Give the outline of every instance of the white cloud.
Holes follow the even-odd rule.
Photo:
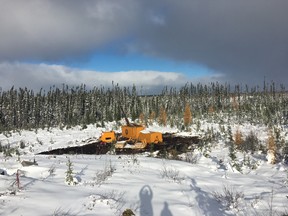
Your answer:
[[[26,87],[29,89],[33,89],[37,92],[41,88],[47,89],[53,85],[60,86],[63,84],[71,86],[77,86],[81,84],[85,84],[89,88],[104,86],[107,87],[111,86],[112,82],[117,83],[121,86],[132,86],[134,83],[138,88],[143,87],[143,90],[149,93],[157,90],[161,90],[165,86],[181,87],[188,82],[195,82],[202,81],[200,82],[210,81],[213,77],[199,77],[192,79],[187,78],[184,74],[176,72],[143,71],[131,71],[109,72],[103,72],[77,69],[59,65],[38,64],[16,63],[0,63],[0,87],[4,90],[8,90],[13,86],[17,88],[22,87]]]

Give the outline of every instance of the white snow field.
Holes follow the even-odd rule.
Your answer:
[[[183,216],[208,215],[212,216],[223,215],[288,215],[288,187],[287,166],[282,161],[273,165],[268,163],[266,155],[258,153],[245,155],[253,166],[242,166],[242,173],[232,167],[228,149],[222,141],[213,144],[208,155],[197,149],[193,152],[182,156],[191,158],[190,163],[183,161],[154,158],[148,153],[132,155],[36,155],[40,152],[64,147],[82,145],[89,139],[97,139],[105,128],[97,128],[93,125],[89,125],[85,130],[78,127],[60,130],[56,128],[45,130],[12,132],[8,135],[0,134],[0,141],[2,146],[18,147],[20,155],[13,153],[11,157],[6,157],[4,153],[0,153],[0,209],[0,215],[15,216],[77,215],[82,216],[95,215],[104,216],[121,215],[125,209],[130,209],[138,216]],[[247,125],[240,126],[244,135],[253,130],[263,142],[267,139],[267,131],[265,127]],[[73,181],[69,184],[66,180],[68,168],[67,161],[72,163],[72,173]],[[155,127],[149,129],[165,132],[177,132],[176,129]],[[22,161],[38,163],[27,167]],[[241,161],[244,157],[243,153],[237,153],[237,158]],[[19,190],[17,184],[17,171],[19,175]],[[193,134],[193,129],[191,133],[180,133],[184,135]],[[21,141],[25,145],[20,148]],[[236,126],[231,129],[236,131]]]

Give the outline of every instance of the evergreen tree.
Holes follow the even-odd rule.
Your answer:
[[[73,165],[71,161],[70,162],[70,158],[68,158],[68,160],[66,164],[67,166],[66,176],[65,180],[68,185],[72,185],[74,184],[73,177]]]

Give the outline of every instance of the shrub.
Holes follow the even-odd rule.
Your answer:
[[[25,148],[25,143],[22,139],[19,144],[20,148],[23,149]]]
[[[229,148],[229,156],[233,162],[234,161],[235,161],[237,157],[236,156],[235,148],[234,143],[231,142]]]
[[[86,124],[82,124],[82,126],[81,130],[84,130],[88,128]]]
[[[268,150],[276,151],[276,144],[274,136],[272,132],[270,130],[269,134],[268,141],[267,140]]]
[[[53,216],[74,216],[75,215],[76,216],[76,214],[73,214],[69,211],[71,210],[66,211],[62,210],[64,209],[59,208],[55,209],[55,210],[52,215]]]
[[[250,131],[249,135],[247,136],[242,144],[240,150],[241,148],[241,150],[246,152],[251,151],[252,155],[256,150],[260,150],[259,141],[257,137],[253,131]]]
[[[53,165],[49,168],[48,173],[49,171],[49,176],[54,176],[55,174],[56,169],[55,165]]]
[[[140,125],[141,124],[146,124],[145,117],[144,113],[140,113],[139,118]]]
[[[237,146],[237,148],[241,148],[241,146],[243,142],[242,134],[240,130],[239,132],[239,129],[237,129],[235,134],[234,137],[234,142]]]
[[[197,164],[200,158],[199,159],[199,155],[194,155],[193,152],[189,152],[185,153],[185,161],[192,164]]]
[[[101,202],[105,202],[110,208],[111,209],[115,210],[114,215],[123,215],[120,213],[124,210],[122,210],[126,203],[125,194],[125,192],[119,192],[115,190],[110,191],[100,192],[94,195],[91,195],[89,196],[92,200],[88,203],[87,208],[90,210],[96,209],[97,207],[96,203],[99,201]]]
[[[116,169],[114,165],[112,165],[111,160],[108,165],[106,164],[103,170],[98,170],[96,173],[96,177],[93,178],[93,181],[94,179],[96,185],[100,185],[105,181],[109,178],[108,177],[112,176],[112,175],[115,171]]]
[[[135,216],[135,215],[131,209],[126,209],[122,214],[122,216]]]
[[[244,194],[242,192],[236,191],[231,187],[223,186],[223,193],[213,192],[213,197],[220,203],[224,206],[226,210],[233,209],[238,209],[240,202],[240,201],[244,196]]]
[[[185,107],[184,116],[183,114],[184,125],[187,130],[189,126],[190,126],[192,122],[192,115],[190,107],[191,106],[187,103]]]
[[[150,114],[149,119],[149,125],[152,125],[155,120],[156,116],[156,114],[153,110]]]
[[[159,122],[160,125],[165,126],[167,125],[167,115],[166,111],[164,107],[161,107],[160,111]]]
[[[171,149],[169,152],[169,158],[173,160],[179,160],[178,152],[177,149]]]
[[[42,145],[43,145],[43,141],[41,141],[37,136],[37,139],[36,139],[39,144]]]
[[[168,179],[172,180],[172,181],[180,184],[184,178],[180,176],[179,170],[175,169],[177,168],[167,167],[165,163],[164,162],[162,169],[160,171],[161,178],[164,178],[170,180]]]
[[[267,155],[268,163],[275,164],[276,162],[276,146],[275,139],[272,132],[270,130],[268,139],[267,144],[268,148]]]
[[[17,153],[16,148],[11,148],[9,144],[7,145],[2,147],[3,152],[6,158],[7,157],[12,157],[12,154]]]

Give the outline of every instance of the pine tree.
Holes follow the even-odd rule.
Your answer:
[[[233,142],[233,138],[231,125],[229,123],[227,130],[227,137],[229,141],[229,142]]]

